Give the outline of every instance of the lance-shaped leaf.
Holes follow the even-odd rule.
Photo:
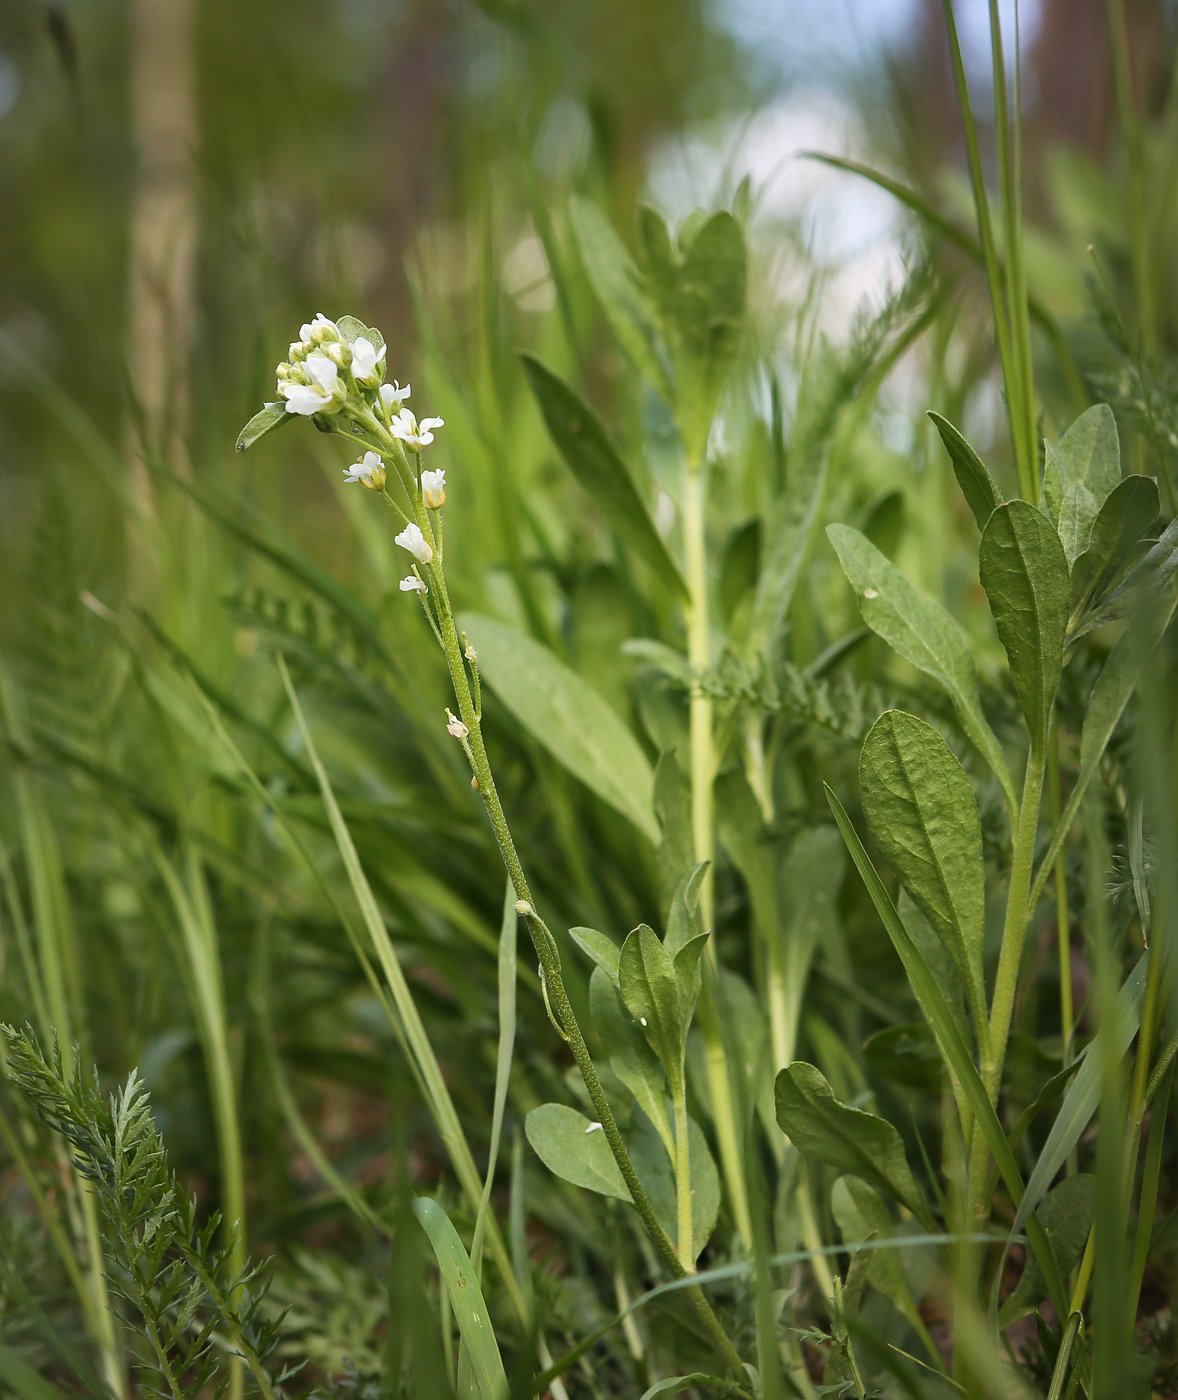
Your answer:
[[[1092,527],[1099,509],[1095,496],[1084,483],[1076,483],[1068,488],[1064,496],[1057,522],[1059,539],[1063,547],[1069,567],[1079,555],[1087,549]]]
[[[569,935],[573,940],[607,976],[614,986],[618,986],[618,966],[620,949],[609,936],[588,927],[578,926],[569,929]]]
[[[670,404],[673,398],[672,380],[665,349],[660,340],[653,311],[643,285],[643,279],[619,236],[597,206],[583,197],[574,195],[569,204],[571,226],[585,272],[620,344],[635,366]]]
[[[701,983],[699,962],[708,934],[691,938],[673,955],[666,949],[648,925],[641,925],[627,937],[623,946],[619,966],[620,989],[626,1007],[642,1029],[650,1046],[664,1067],[674,1095],[681,1088],[687,1035]]]
[[[653,773],[645,755],[631,731],[601,695],[587,681],[555,657],[545,646],[518,630],[487,616],[464,613],[457,620],[478,653],[481,674],[515,718],[582,782],[629,819],[653,844],[659,841],[659,829],[652,809]]]
[[[572,1108],[561,1104],[549,1103],[530,1111],[525,1121],[525,1131],[532,1148],[553,1174],[574,1184],[604,1195],[627,1201],[631,1198],[603,1130]]]
[[[1065,498],[1071,488],[1082,484],[1093,497],[1093,516],[1121,478],[1119,438],[1113,413],[1107,404],[1099,404],[1088,409],[1075,420],[1056,445],[1045,441],[1044,497],[1053,519],[1060,523]]]
[[[601,418],[572,388],[529,353],[520,357],[551,437],[575,477],[619,535],[655,573],[684,599],[688,597],[686,586]]]
[[[931,411],[927,414],[936,428],[949,455],[956,478],[980,530],[984,530],[990,516],[1003,499],[989,471],[976,452],[960,432],[942,415]]]
[[[988,598],[998,635],[1008,656],[1012,680],[1036,751],[1043,752],[1062,663],[1070,588],[1068,565],[1058,535],[1044,516],[1025,500],[1011,500],[994,511],[982,536],[979,560],[980,578]]]
[[[928,1345],[932,1346],[917,1306],[917,1300],[928,1286],[935,1257],[927,1247],[919,1252],[913,1249],[874,1249],[868,1255],[867,1278],[904,1316]],[[871,1239],[885,1240],[895,1238],[898,1233],[884,1202],[871,1186],[854,1176],[847,1175],[836,1180],[831,1196],[831,1209],[844,1241],[852,1245]],[[909,1270],[922,1278],[914,1291],[909,1276]]]
[[[888,559],[858,530],[838,523],[826,529],[854,592],[864,621],[903,658],[936,680],[949,695],[965,733],[982,754],[998,778],[1011,811],[1017,811],[1018,803],[1010,773],[999,745],[982,712],[972,655],[955,622],[940,604],[920,593]]]
[[[775,1084],[776,1116],[779,1125],[802,1154],[860,1177],[897,1199],[931,1229],[933,1224],[929,1209],[908,1165],[899,1133],[887,1120],[839,1102],[820,1070],[803,1061],[797,1061],[779,1072]]]
[[[1132,474],[1120,482],[1107,497],[1096,516],[1086,548],[1073,561],[1070,590],[1070,621],[1073,625],[1090,605],[1107,591],[1127,562],[1134,545],[1144,536],[1158,516],[1160,505],[1157,485],[1152,478]]]
[[[243,452],[253,445],[262,437],[285,422],[295,420],[299,415],[287,413],[285,401],[280,401],[266,404],[258,413],[253,416],[241,431],[236,442],[236,451]]]
[[[1074,640],[1092,630],[1143,609],[1161,594],[1178,569],[1178,517],[1166,527],[1158,540],[1139,561],[1130,568],[1124,579],[1104,603],[1094,609],[1074,627],[1069,640]]]
[[[984,1018],[986,1008],[982,964],[984,929],[984,868],[980,819],[969,779],[943,739],[925,721],[895,709],[882,715],[864,741],[859,770],[863,805],[872,839],[951,953],[965,979],[975,1019]]]

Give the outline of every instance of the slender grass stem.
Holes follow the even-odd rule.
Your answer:
[[[676,1142],[675,1166],[677,1209],[677,1246],[680,1262],[688,1273],[695,1271],[693,1211],[693,1197],[691,1181],[690,1144],[685,1078],[681,1068],[678,1083],[674,1088],[673,1100]]]
[[[1071,1063],[1074,1028],[1074,1016],[1065,849],[1061,844],[1057,851],[1053,868],[1056,894],[1058,963],[1060,987],[1060,1009],[1063,1067]],[[1049,803],[1053,831],[1059,829],[1063,811],[1058,726],[1053,720],[1047,753]]]

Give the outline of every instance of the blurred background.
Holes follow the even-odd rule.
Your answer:
[[[374,1246],[325,1184],[296,1112],[337,1167],[377,1200],[407,1180],[441,1192],[445,1157],[326,896],[276,826],[274,810],[296,824],[331,888],[349,896],[271,655],[286,652],[476,1154],[485,1150],[492,1083],[502,874],[460,756],[439,723],[448,688],[420,615],[395,588],[401,567],[373,498],[341,485],[348,452],[308,429],[273,434],[244,457],[232,450],[239,428],[274,392],[274,367],[311,315],[353,313],[386,335],[389,378],[412,383],[412,408],[446,418],[430,463],[448,470],[447,564],[456,601],[523,626],[576,668],[632,723],[652,762],[676,741],[683,713],[621,644],[634,635],[679,640],[674,606],[634,568],[552,450],[514,352],[528,347],[581,385],[656,492],[669,481],[667,410],[633,384],[579,266],[566,210],[574,192],[595,200],[632,243],[639,201],[678,224],[697,207],[737,209],[752,247],[749,335],[719,430],[711,532],[719,617],[733,623],[756,575],[770,488],[831,444],[842,405],[850,405],[825,518],[852,521],[969,623],[981,616],[972,526],[923,411],[945,411],[1001,476],[1013,472],[982,273],[952,236],[974,224],[940,3],[919,0],[0,0],[0,911],[3,1018],[67,1030],[111,1082],[141,1067],[174,1160],[206,1202],[246,1211],[251,1246],[285,1252],[281,1295],[322,1373],[375,1356],[384,1282],[352,1267]],[[1109,399],[1120,416],[1128,462],[1167,477],[1178,453],[1173,388],[1178,327],[1178,103],[1171,82],[1176,10],[1170,0],[1028,0],[1000,5],[1013,78],[1017,28],[1029,278],[1044,432],[1053,437],[1091,401]],[[622,932],[665,907],[658,853],[489,701],[492,746],[522,850],[553,920]],[[859,894],[844,897],[845,940],[823,949],[798,1036],[844,1098],[881,1082],[855,1049],[908,991]],[[882,702],[848,685],[840,712],[787,730],[773,840],[828,819],[821,782],[852,793],[858,742]],[[614,1305],[602,1216],[531,1166],[529,1212],[536,1252],[596,1281],[551,1303],[571,1341]],[[823,541],[790,616],[789,659],[802,667],[859,622]],[[529,967],[523,976],[512,1118],[570,1089]],[[19,1208],[0,1222],[60,1326],[81,1332],[59,1262]],[[986,159],[992,150],[988,0],[957,0],[958,21]],[[749,899],[740,871],[721,855],[716,913],[730,967],[748,974]],[[1021,1024],[1056,1036],[1045,923]],[[265,810],[193,697],[190,675],[214,701],[273,804]],[[23,1297],[0,1269],[0,1326],[41,1357]],[[914,192],[907,205],[865,178],[807,158],[812,151],[866,163]],[[887,669],[881,644],[869,643],[848,668],[860,683]],[[989,631],[974,636],[986,685],[1000,673]],[[227,1047],[228,1081],[206,1071],[212,1044]],[[882,1087],[907,1123],[915,1091]],[[935,1141],[935,1093],[918,1110]]]

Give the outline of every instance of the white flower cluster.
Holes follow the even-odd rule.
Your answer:
[[[278,394],[286,403],[287,412],[307,416],[316,414],[335,415],[344,406],[354,386],[360,392],[377,390],[383,380],[385,351],[363,335],[350,341],[342,334],[338,325],[320,313],[309,323],[301,326],[300,339],[289,346],[289,359],[277,366]]]

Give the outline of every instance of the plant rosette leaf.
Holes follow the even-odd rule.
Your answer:
[[[1017,812],[1018,800],[1002,750],[982,711],[972,655],[956,623],[940,604],[920,593],[905,577],[858,529],[837,523],[826,530],[856,597],[864,622],[894,649],[900,657],[936,680],[951,698],[964,732],[986,760],[1000,782],[1010,812]]]
[[[1108,404],[1098,404],[1088,409],[1075,420],[1056,445],[1045,441],[1044,497],[1052,518],[1059,525],[1062,521],[1065,500],[1070,490],[1083,485],[1091,499],[1092,517],[1121,479],[1119,436],[1114,415]],[[1083,528],[1082,521],[1074,520],[1071,529]],[[1074,502],[1072,510],[1077,511],[1080,507]]]
[[[998,635],[1007,654],[1012,680],[1037,753],[1044,752],[1053,704],[1062,666],[1070,591],[1069,568],[1059,536],[1042,513],[1023,500],[1012,500],[995,509],[982,536],[979,558],[980,580],[986,592]]]
[[[525,1119],[525,1131],[530,1145],[548,1169],[560,1178],[599,1194],[630,1202],[631,1197],[600,1124],[594,1124],[574,1109],[565,1105],[549,1103],[532,1110]]]
[[[934,1224],[926,1201],[909,1168],[898,1130],[883,1118],[839,1102],[820,1070],[803,1061],[797,1061],[779,1072],[775,1084],[776,1117],[780,1127],[802,1154],[865,1180],[895,1198],[931,1230]]]
[[[687,1036],[701,984],[700,960],[708,935],[702,934],[689,938],[676,952],[669,951],[645,923],[630,933],[623,945],[619,965],[619,979],[622,998],[666,1072],[673,1096],[681,1093]]]
[[[977,805],[967,775],[940,735],[927,723],[901,711],[888,711],[874,724],[863,745],[859,771],[863,806],[872,839],[953,956],[969,988],[971,1008],[980,1032],[984,1029],[986,1010],[983,968],[985,893],[981,826]]]
[[[868,1255],[867,1278],[922,1335],[925,1329],[916,1303],[929,1285],[936,1255],[927,1247],[923,1249],[874,1249]],[[856,1176],[846,1175],[836,1180],[831,1195],[831,1210],[844,1242],[852,1246],[871,1239],[888,1240],[900,1234],[890,1216],[884,1201],[872,1187]]]

